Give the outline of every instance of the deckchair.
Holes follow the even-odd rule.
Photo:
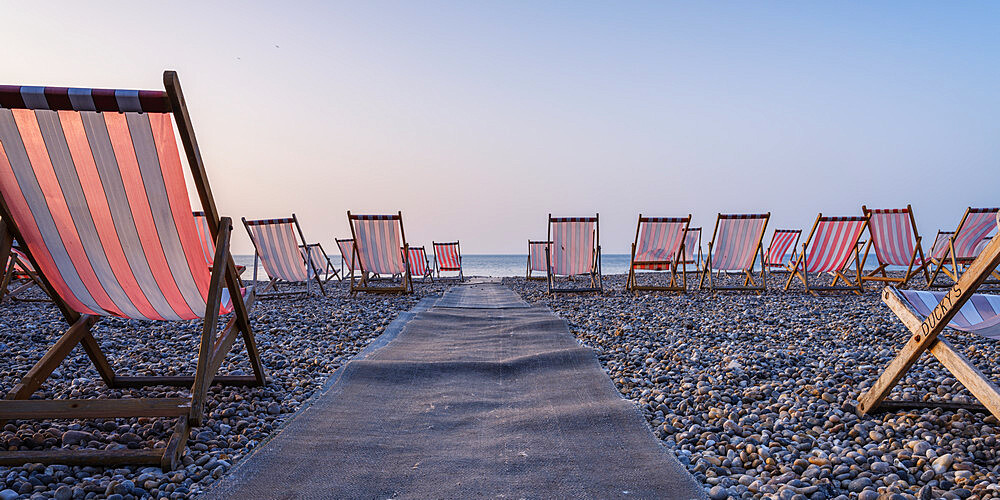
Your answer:
[[[599,240],[599,213],[593,217],[553,217],[549,213],[548,240],[552,242],[546,250],[546,261],[548,293],[603,292],[603,281],[601,271],[601,252]],[[561,275],[571,279],[582,275],[589,276],[589,286],[578,287],[556,286],[556,278]]]
[[[198,234],[206,264],[210,269],[213,261],[215,249],[214,242],[211,235],[211,230],[204,211],[194,211],[193,213],[198,229]],[[237,264],[236,267],[238,272],[242,277],[242,272],[245,270],[245,266]]]
[[[904,288],[910,280],[920,272],[923,272],[925,280],[930,280],[927,268],[931,262],[924,256],[911,205],[903,209],[872,209],[862,206],[862,211],[869,216],[869,230],[870,238],[864,250],[862,262],[866,262],[870,251],[873,247],[879,264],[876,268],[861,277],[862,281],[870,281],[896,283],[900,288]],[[889,265],[906,267],[906,271],[903,276],[897,277],[888,276],[886,269]]]
[[[464,277],[462,267],[462,259],[459,241],[449,242],[432,242],[435,258],[435,266],[438,278],[442,278],[441,272],[458,272],[457,281],[464,281]]]
[[[806,291],[813,294],[822,291],[852,291],[859,294],[863,291],[858,243],[868,222],[868,216],[825,217],[820,213],[803,247],[803,251],[790,269],[790,274],[784,289],[788,290],[794,278],[798,277],[802,281]],[[830,286],[818,286],[809,284],[809,273],[833,273],[834,279]],[[844,273],[846,264],[853,255],[856,271],[855,281],[851,281]],[[844,280],[846,286],[835,286],[839,278]]]
[[[354,247],[354,240],[350,238],[344,239],[339,239],[335,239],[341,255],[341,277],[346,279],[354,275],[354,268],[353,263],[355,260],[353,251]]]
[[[762,214],[718,214],[717,223],[714,230],[712,239],[709,243],[707,255],[698,288],[705,288],[705,279],[708,278],[708,289],[713,290],[743,290],[766,291],[766,267],[762,266],[759,286],[752,276],[758,253],[763,264],[764,258],[762,243],[770,213]],[[735,271],[745,273],[743,286],[718,286],[713,283],[712,271]]]
[[[626,290],[637,291],[686,291],[686,261],[683,257],[685,242],[684,236],[689,226],[691,215],[684,217],[644,217],[639,213],[635,239],[632,245],[629,272],[626,283]],[[669,271],[669,283],[665,285],[639,284],[637,271],[661,272]],[[678,276],[678,265],[682,270]]]
[[[319,242],[300,246],[300,251],[303,257],[309,259],[312,267],[321,278],[322,283],[326,283],[335,277],[342,281],[338,271]]]
[[[767,250],[766,265],[769,273],[789,272],[789,269],[796,258],[797,253],[796,248],[801,236],[801,230],[776,229],[773,234],[771,242]],[[792,252],[788,261],[785,261],[785,256],[790,248]]]
[[[938,406],[954,409],[971,407],[965,404],[906,401],[885,401],[893,388],[925,351],[929,351],[995,417],[1000,418],[1000,388],[990,380],[963,354],[942,335],[945,327],[972,333],[991,339],[1000,339],[1000,296],[975,293],[1000,264],[1000,239],[994,238],[960,276],[958,282],[946,292],[899,290],[891,286],[883,289],[882,299],[910,331],[910,338],[868,391],[859,398],[858,414],[868,414],[880,408],[891,409]]]
[[[528,280],[546,280],[547,278],[546,253],[551,242],[547,241],[538,241],[528,240],[528,252],[526,278]],[[533,271],[545,272],[546,276],[532,276]]]
[[[38,286],[41,290],[45,290],[44,285],[38,277],[37,272],[28,259],[26,254],[22,252],[15,241],[12,248],[0,287],[0,302],[9,299],[30,302],[47,302],[52,300],[48,298],[37,298],[25,297],[22,295],[34,286]],[[12,283],[16,286],[13,290],[9,289]],[[21,283],[15,283],[18,279]]]
[[[699,272],[700,269],[703,264],[703,258],[701,246],[702,227],[692,228],[689,227],[685,232],[685,236],[681,259],[686,272]],[[689,264],[693,270],[687,271],[686,268]]]
[[[355,296],[358,292],[377,293],[409,293],[413,291],[411,276],[409,270],[409,247],[406,242],[401,212],[394,215],[353,215],[349,210],[347,214],[352,233],[353,244],[352,269],[360,270],[360,278],[351,277],[351,294]],[[374,276],[399,276],[399,285],[379,285],[383,280],[375,280]]]
[[[937,280],[939,273],[943,272],[953,283],[958,281],[964,267],[968,266],[977,256],[976,250],[985,238],[996,230],[996,225],[992,222],[999,212],[1000,208],[977,208],[969,207],[966,211],[954,233],[950,237],[943,256],[935,262],[935,268],[928,283],[928,287],[942,287],[951,286],[946,282],[941,282]],[[1000,284],[996,279],[984,281],[988,284]]]
[[[259,298],[272,298],[302,293],[311,294],[311,281],[316,282],[321,293],[326,295],[318,270],[313,267],[313,262],[303,254],[300,247],[307,245],[300,226],[294,213],[288,218],[264,219],[253,220],[241,219],[255,248],[253,275],[253,281],[257,283],[259,267],[262,265],[268,277],[268,284],[257,294]],[[299,285],[298,287],[283,291],[279,290],[279,284]]]
[[[424,245],[419,247],[408,246],[408,264],[411,277],[420,277],[425,281],[429,278],[433,283],[433,273],[430,262],[426,254]],[[407,251],[402,248],[401,251]]]
[[[208,387],[213,383],[262,385],[267,382],[247,313],[254,300],[252,288],[244,290],[229,251],[232,220],[219,217],[176,73],[164,72],[166,92],[5,86],[0,89],[0,262],[9,259],[12,238],[25,245],[21,248],[70,327],[0,403],[0,420],[159,417],[177,418],[165,447],[154,449],[57,449],[0,452],[0,466],[42,463],[81,465],[156,464],[167,470],[178,466],[191,427],[203,425]],[[105,315],[138,320],[176,321],[203,320],[194,376],[121,376],[115,372],[90,328]],[[105,383],[112,388],[170,385],[190,387],[189,397],[117,399],[29,399],[79,343]],[[210,273],[201,252],[171,118],[175,121],[200,202],[207,213],[216,248]],[[255,375],[220,377],[217,372],[240,333]],[[141,340],[144,324],[134,323],[117,334]],[[232,312],[223,329],[217,333],[219,315]]]

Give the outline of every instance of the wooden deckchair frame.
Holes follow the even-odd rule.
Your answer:
[[[590,292],[603,293],[603,279],[601,271],[601,248],[599,240],[599,213],[592,217],[552,217],[551,212],[548,217],[548,232],[547,239],[550,243],[546,248],[547,287],[549,294],[564,293],[585,293]],[[580,222],[594,222],[594,252],[590,270],[587,274],[590,279],[590,287],[555,287],[555,276],[553,272],[551,255],[552,239],[552,223],[569,222],[573,221]],[[572,276],[567,277],[572,281]]]
[[[401,282],[398,286],[380,286],[374,285],[376,275],[367,271],[361,261],[354,221],[363,219],[363,216],[353,215],[350,211],[346,211],[351,229],[354,250],[353,252],[351,269],[361,270],[361,275],[359,280],[354,277],[352,272],[350,293],[354,297],[358,292],[375,293],[413,293],[412,279],[410,275],[408,245],[405,238],[405,231],[400,210],[396,215],[384,216],[389,220],[398,221],[402,243],[402,253],[404,273],[400,278]]]
[[[321,270],[316,268],[317,275],[322,274],[326,277],[322,279],[322,283],[327,283],[334,277],[338,278],[338,282],[344,279],[340,276],[339,272],[333,264],[325,250],[320,243],[303,244],[299,247],[308,253],[310,248],[315,247],[319,248],[326,262],[326,266]],[[311,259],[311,254],[309,258]]]
[[[341,254],[341,266],[340,273],[341,279],[345,279],[349,278],[347,274],[349,271],[352,276],[354,274],[354,270],[349,268],[344,268],[346,263],[348,267],[352,265],[348,260],[347,256]],[[338,251],[341,251],[340,242],[350,242],[352,249],[354,244],[352,239],[346,238],[342,239],[338,238],[335,238],[335,243],[338,247]]]
[[[789,277],[783,290],[788,290],[794,278],[798,277],[803,283],[806,292],[816,295],[820,292],[850,291],[860,295],[864,291],[861,279],[862,274],[858,243],[868,224],[869,218],[867,214],[861,217],[825,217],[820,213],[813,225],[806,242],[801,245],[803,249],[795,263],[789,270]],[[807,270],[808,248],[820,222],[827,221],[850,221],[848,220],[858,221],[863,220],[864,224],[859,232],[857,240],[853,243],[854,259],[856,272],[855,281],[851,281],[844,273],[848,267],[837,271],[832,271],[834,278],[829,286],[810,285]],[[837,287],[836,283],[842,279],[847,285]]]
[[[788,264],[774,264],[766,261],[766,256],[764,261],[769,273],[775,274],[778,273],[786,273],[791,272],[790,268],[797,258],[797,247],[801,238],[802,230],[776,229],[772,234],[772,238],[765,255],[769,257],[774,244],[775,234],[780,232],[791,233],[797,233],[794,242],[790,247],[792,250],[792,254],[790,255]]]
[[[686,262],[683,258],[685,249],[686,235],[692,216],[671,218],[667,217],[643,217],[640,212],[638,219],[634,241],[631,248],[629,271],[626,283],[626,290],[637,293],[641,291],[668,292],[686,292],[687,288],[686,278],[687,274]],[[658,222],[665,222],[684,223],[684,229],[681,235],[681,243],[675,255],[665,261],[636,261],[635,257],[641,229],[643,223]],[[636,266],[652,266],[665,267],[663,271],[640,269],[651,273],[658,272],[670,272],[670,280],[668,285],[643,285],[638,283]],[[678,265],[682,269],[678,280]]]
[[[531,257],[531,246],[534,244],[543,244],[547,246],[551,245],[551,241],[536,240],[532,240],[528,239],[528,254],[526,268],[526,280],[547,280],[548,276],[532,276]]]
[[[22,262],[19,256],[15,252],[11,251],[9,260],[2,279],[0,282],[0,303],[9,300],[14,300],[26,302],[50,302],[53,300],[46,295],[46,298],[26,298],[20,296],[33,286],[38,286],[41,290],[46,291],[45,287],[35,271],[29,271],[27,268],[28,262]],[[24,282],[20,283],[12,290],[9,289],[10,285],[22,274],[24,278]],[[22,273],[16,270],[21,267]]]
[[[889,409],[942,406],[954,408],[969,408],[973,406],[958,403],[904,402],[885,401],[892,389],[925,351],[930,353],[996,417],[1000,419],[1000,389],[974,366],[972,362],[941,335],[948,324],[1000,264],[1000,238],[994,238],[973,262],[926,318],[921,318],[894,287],[886,287],[882,294],[883,300],[898,317],[912,334],[907,342],[878,378],[874,385],[859,398],[858,413],[864,415],[882,408]]]
[[[957,283],[962,273],[964,268],[968,267],[976,258],[960,258],[956,257],[954,245],[954,241],[961,233],[969,214],[996,211],[1000,210],[997,208],[982,208],[968,207],[963,216],[958,226],[951,236],[948,241],[948,246],[942,259],[935,261],[936,267],[926,285],[931,288],[940,288],[950,286],[946,283],[937,282],[938,274],[943,271],[947,277],[951,279],[953,283]],[[1000,280],[994,271],[991,271],[992,281],[987,275],[982,284],[995,285],[1000,284]],[[950,270],[947,266],[949,260],[952,267]]]
[[[766,281],[767,269],[763,263],[765,258],[762,243],[771,212],[763,214],[723,214],[719,212],[712,238],[708,246],[708,251],[699,282],[699,289],[707,288],[704,285],[706,274],[709,282],[707,287],[711,291],[751,291],[766,292]],[[764,222],[753,253],[754,257],[749,268],[742,270],[745,275],[743,286],[716,286],[713,281],[712,268],[713,248],[717,234],[720,221],[724,219],[756,219],[763,218]],[[759,286],[753,278],[753,269],[756,264],[758,253],[762,263],[761,268],[761,281]]]
[[[158,465],[166,471],[179,466],[191,427],[202,425],[209,386],[214,383],[233,385],[265,385],[267,381],[248,316],[255,299],[253,288],[244,296],[241,290],[242,285],[230,252],[232,220],[219,217],[177,74],[173,71],[165,71],[163,77],[166,92],[199,197],[216,244],[196,369],[193,376],[121,376],[114,372],[91,330],[100,317],[76,312],[60,297],[27,248],[23,248],[46,290],[70,326],[59,339],[0,403],[0,420],[156,417],[176,417],[177,421],[165,448],[140,450],[86,450],[0,451],[0,466],[14,466],[26,463],[54,463],[70,465],[102,465],[139,464]],[[83,348],[105,383],[112,388],[159,385],[191,387],[191,398],[163,398],[56,400],[29,399],[78,344]],[[254,376],[217,376],[217,372],[234,343],[241,334]],[[0,259],[8,260],[13,239],[24,242],[17,227],[6,222],[13,220],[5,200],[0,199]],[[235,310],[223,329],[216,334],[223,289],[228,289]]]
[[[319,275],[319,270],[313,268],[312,261],[308,256],[302,256],[301,252],[297,252],[306,266],[307,278],[304,282],[302,288],[282,291],[278,290],[278,284],[289,284],[294,283],[269,276],[269,281],[256,296],[260,299],[276,298],[300,294],[311,294],[310,280],[315,280],[322,295],[326,295],[322,280]],[[241,220],[255,248],[253,274],[252,278],[255,284],[258,279],[258,268],[260,264],[260,247],[251,230],[251,226],[290,223],[294,224],[301,242],[295,246],[299,249],[308,245],[296,216],[293,212],[290,218],[247,220],[244,216]]]
[[[432,248],[434,248],[435,254],[434,268],[437,274],[437,278],[441,280],[452,280],[456,279],[460,282],[464,282],[464,276],[462,262],[462,255],[459,240],[448,242],[436,242],[432,240]],[[460,265],[456,268],[452,267],[445,267],[443,268],[439,266],[437,251],[437,246],[445,246],[448,245],[456,245]],[[441,276],[441,272],[459,272],[458,276],[444,277]]]
[[[916,225],[912,207],[908,204],[905,210],[909,219],[914,238],[914,249],[906,271],[902,277],[889,277],[885,269],[891,264],[884,263],[880,260],[877,249],[876,254],[879,264],[874,270],[862,275],[861,281],[868,281],[892,283],[902,288],[906,287],[909,281],[922,271],[927,282],[931,279],[927,269],[931,263],[925,256],[922,250],[921,238]],[[869,253],[874,246],[875,236],[870,223],[870,216],[875,211],[863,205],[861,211],[869,216],[869,222],[868,229],[870,237],[864,249],[862,263],[867,262]]]
[[[400,249],[401,252],[408,252],[407,248],[410,249],[419,249],[423,251],[424,258],[425,262],[425,273],[421,277],[422,281],[426,282],[429,277],[432,284],[434,280],[434,275],[433,268],[428,258],[427,258],[425,246],[416,247],[415,245],[410,247]],[[410,274],[412,280],[413,274],[412,269],[409,269]],[[405,257],[407,266],[410,264],[409,260]]]

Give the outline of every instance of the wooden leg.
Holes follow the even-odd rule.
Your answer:
[[[211,349],[215,341],[215,331],[218,320],[223,286],[223,280],[227,272],[227,268],[223,264],[228,255],[230,241],[231,225],[225,223],[228,219],[224,218],[217,235],[216,248],[206,303],[206,308],[194,382],[192,387],[191,424],[195,426],[200,426],[204,410],[204,405],[208,387],[213,374],[208,372],[212,354]],[[241,300],[241,296],[231,297],[233,302]]]
[[[80,343],[105,383],[110,387],[115,387],[115,374],[102,350],[93,335],[89,328],[82,337]]]
[[[169,440],[161,458],[160,466],[163,471],[170,471],[180,467],[183,453],[190,431],[190,424],[187,416],[180,416],[175,426],[174,431]]]

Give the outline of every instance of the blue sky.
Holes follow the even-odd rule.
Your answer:
[[[1000,4],[920,2],[256,2],[204,3],[179,1],[163,4],[4,3],[5,28],[0,34],[3,83],[158,89],[163,68],[180,72],[213,187],[223,214],[253,218],[298,214],[307,237],[334,249],[333,238],[348,235],[345,212],[403,212],[410,243],[461,239],[465,253],[520,253],[526,239],[544,237],[546,214],[579,215],[601,212],[604,251],[625,252],[633,239],[636,215],[694,215],[694,224],[712,228],[716,212],[772,212],[771,227],[809,228],[818,211],[830,215],[860,214],[860,206],[894,207],[912,203],[925,240],[941,228],[953,229],[966,206],[998,206],[1000,143],[1000,30],[996,30]],[[240,232],[234,251],[248,253],[250,241]]]

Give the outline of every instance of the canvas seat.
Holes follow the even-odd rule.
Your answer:
[[[629,272],[626,283],[626,289],[633,291],[686,291],[686,260],[684,256],[685,241],[691,217],[645,217],[639,213],[635,239],[632,245]],[[656,272],[669,272],[669,281],[666,285],[653,283],[641,283],[640,275],[655,275]]]
[[[425,281],[429,279],[433,282],[433,273],[430,262],[427,256],[424,246],[416,247],[412,246],[408,248],[408,263],[411,277],[420,277]],[[401,252],[406,250],[401,248]]]
[[[802,230],[776,229],[772,235],[772,239],[767,251],[767,255],[765,263],[769,273],[788,272],[794,262],[795,262],[797,253],[796,249],[801,235]],[[791,254],[786,262],[785,257],[791,249]]]
[[[358,292],[375,293],[409,293],[413,292],[409,263],[409,246],[406,242],[401,212],[394,215],[355,215],[348,211],[347,216],[352,232],[353,246],[352,269],[359,271],[360,277],[356,278],[352,272],[351,285],[351,294],[355,296]],[[387,282],[395,283],[396,279],[375,280],[375,276],[394,277],[398,276],[398,284],[387,284]]]
[[[547,280],[547,275],[546,255],[549,245],[552,243],[548,241],[532,240],[528,240],[528,252],[526,276],[526,280]],[[532,276],[532,272],[539,272],[546,273],[544,276]]]
[[[707,277],[707,288],[711,290],[741,290],[766,291],[766,267],[762,265],[759,284],[754,280],[753,270],[759,253],[762,264],[764,260],[762,242],[770,214],[723,214],[719,213],[712,240],[709,244],[708,252],[701,276],[699,287],[704,288]],[[745,275],[743,286],[719,286],[714,283],[712,275],[713,271],[740,272]]]
[[[262,265],[268,277],[268,284],[257,294],[261,298],[283,297],[292,294],[311,294],[311,282],[315,281],[321,294],[325,295],[322,281],[319,275],[319,270],[313,267],[313,261],[304,254],[301,248],[307,245],[294,212],[289,218],[248,220],[243,217],[242,221],[255,248],[253,278],[256,284],[259,274],[259,266]],[[286,290],[280,290],[278,285],[286,286]]]
[[[343,279],[339,276],[339,272],[333,264],[328,255],[320,243],[313,243],[300,246],[300,251],[304,259],[309,259],[312,267],[320,278],[323,284],[334,278]]]
[[[441,272],[458,272],[456,277],[459,281],[463,281],[464,277],[462,267],[462,259],[460,245],[460,241],[448,242],[432,242],[435,258],[434,262],[438,278],[442,278]]]
[[[546,250],[546,261],[548,289],[549,293],[603,292],[603,283],[600,269],[601,263],[601,256],[599,238],[599,214],[594,217],[553,217],[549,213],[548,226],[548,239],[551,243]],[[589,285],[576,287],[567,284],[577,276],[586,276],[589,280]],[[557,285],[557,277],[568,277],[561,285]]]
[[[863,252],[864,262],[873,247],[879,265],[873,270],[861,277],[862,281],[871,281],[892,283],[904,288],[911,279],[922,272],[926,281],[930,279],[927,269],[931,261],[925,258],[921,245],[921,241],[911,206],[902,209],[872,209],[862,206],[862,211],[869,216],[869,233],[871,237]],[[889,276],[886,271],[888,266],[906,267],[905,273],[900,277]]]
[[[852,291],[860,294],[863,290],[863,283],[861,279],[861,266],[858,244],[868,222],[868,216],[825,217],[819,214],[800,255],[790,270],[790,274],[785,286],[785,291],[789,288],[794,278],[800,278],[807,292],[814,294],[823,291]],[[809,283],[809,273],[818,274],[829,273],[834,275],[833,281],[828,287]],[[849,279],[845,273],[846,266],[853,257],[856,270],[854,280]],[[839,279],[844,280],[845,286],[836,286]]]
[[[969,207],[964,214],[956,230],[951,234],[942,254],[939,258],[935,257],[933,263],[935,268],[928,282],[928,287],[946,287],[956,282],[964,270],[978,255],[978,249],[982,248],[983,241],[997,230],[994,220],[1000,212],[1000,208],[977,208]],[[996,279],[988,279],[983,282],[992,285],[1000,284]],[[941,280],[937,279],[942,272],[945,273]]]

